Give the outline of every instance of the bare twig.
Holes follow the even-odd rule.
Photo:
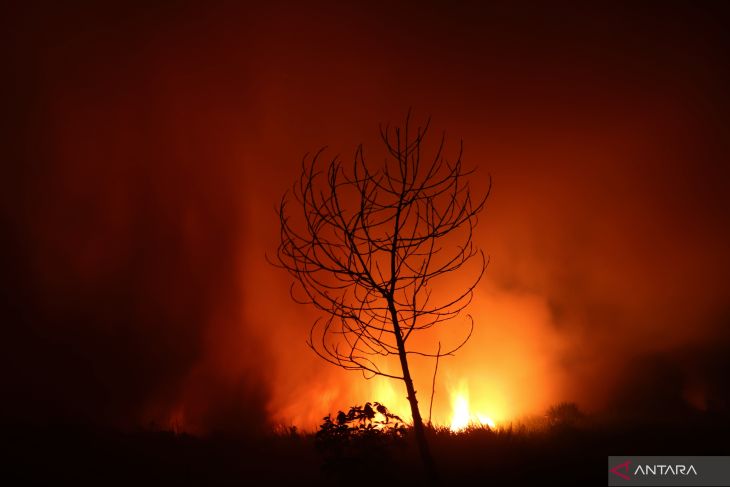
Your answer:
[[[429,408],[429,418],[428,423],[430,427],[432,424],[432,410],[435,393],[436,380],[439,362],[441,346],[441,342],[439,340],[438,346],[438,350],[437,350],[435,366],[432,383],[432,391]]]

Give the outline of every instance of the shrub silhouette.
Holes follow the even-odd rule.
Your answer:
[[[404,441],[408,433],[408,429],[402,419],[388,410],[386,406],[378,402],[368,402],[363,406],[357,405],[350,407],[348,412],[338,411],[334,418],[329,414],[323,418],[323,422],[315,436],[316,447],[323,457],[323,468],[331,473],[338,474],[346,473],[350,475],[354,472],[364,473],[376,464],[380,470],[390,467],[392,462],[390,451],[393,447],[405,446]]]
[[[576,403],[572,402],[561,402],[550,407],[547,411],[546,416],[549,426],[555,428],[572,428],[577,426],[584,419],[584,414],[579,409]]]

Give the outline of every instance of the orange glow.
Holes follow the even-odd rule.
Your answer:
[[[393,380],[383,379],[379,379],[373,388],[373,398],[387,406],[392,412],[400,417],[408,423],[412,422],[412,416],[409,403],[405,395],[404,385]],[[424,413],[422,407],[422,414]]]
[[[434,360],[411,355],[411,371],[423,420],[455,429],[472,423],[502,426],[567,400],[589,413],[622,408],[632,411],[691,407],[703,411],[726,405],[730,242],[727,152],[727,65],[723,30],[709,9],[692,9],[692,20],[658,22],[617,12],[622,34],[617,36],[608,16],[568,16],[552,23],[542,14],[469,11],[449,17],[429,8],[423,22],[412,22],[412,7],[395,12],[417,30],[391,29],[379,10],[344,5],[315,14],[307,3],[284,9],[269,3],[230,2],[230,7],[132,11],[101,24],[93,17],[105,9],[45,9],[9,18],[7,67],[18,93],[8,107],[13,133],[2,180],[12,182],[2,194],[4,295],[12,302],[3,360],[5,405],[21,418],[44,418],[51,412],[127,427],[146,425],[195,432],[264,429],[283,424],[314,432],[327,414],[377,400],[408,422],[412,418],[403,383],[340,370],[320,360],[304,343],[318,312],[291,301],[289,276],[267,263],[281,236],[274,206],[299,175],[303,155],[326,145],[346,163],[361,142],[374,165],[380,163],[378,124],[397,123],[411,105],[417,120],[432,114],[434,135],[446,130],[446,155],[453,158],[463,138],[465,164],[478,170],[470,180],[477,193],[491,173],[495,187],[473,239],[493,259],[467,311],[474,317],[474,335],[454,356],[441,358],[430,412]],[[440,341],[446,349],[464,335],[463,316],[413,346],[434,353]]]
[[[432,410],[429,414],[434,366],[433,359],[412,358],[411,369],[415,382],[420,411],[425,423],[430,419],[433,425],[457,431],[470,425],[485,425],[491,428],[533,414],[541,414],[549,405],[559,401],[564,393],[564,373],[555,361],[565,345],[565,339],[557,334],[551,322],[548,306],[543,297],[526,293],[505,292],[487,283],[471,304],[476,326],[470,342],[454,356],[442,358],[439,364]],[[317,429],[323,415],[370,401],[379,401],[408,423],[412,418],[403,382],[382,378],[364,380],[360,374],[343,372],[320,364],[315,357],[304,354],[310,367],[320,372],[318,384],[299,388],[299,384],[284,383],[273,389],[279,400],[269,406],[275,424],[292,424],[308,430]],[[444,327],[435,338],[443,343],[461,335],[460,323],[454,322],[454,326]]]
[[[485,426],[491,428],[496,428],[495,421],[483,411],[476,411],[474,407],[470,404],[469,390],[465,382],[461,382],[458,388],[453,391],[451,396],[452,414],[450,425],[451,431],[456,432],[466,429],[470,426]],[[484,405],[488,401],[485,397],[485,400],[479,402]]]
[[[452,399],[452,405],[453,411],[450,429],[453,431],[459,431],[468,427],[470,420],[468,397],[462,394],[456,394]]]
[[[490,418],[486,416],[484,416],[477,414],[477,417],[481,425],[486,426],[490,428],[495,428],[496,426],[495,422]]]
[[[499,401],[491,400],[488,394],[472,396],[465,380],[459,380],[455,387],[444,386],[449,392],[449,402],[436,403],[435,414],[432,422],[435,427],[447,427],[454,432],[462,431],[470,426],[496,427],[496,423],[493,417],[498,417],[502,421],[510,419],[508,414],[500,408]],[[373,398],[386,404],[390,410],[407,422],[411,422],[412,418],[408,401],[398,388],[401,385],[391,380],[377,380],[372,388]],[[419,401],[423,415],[428,419],[428,393],[426,397]]]

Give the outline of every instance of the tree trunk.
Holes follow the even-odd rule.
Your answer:
[[[416,440],[421,458],[427,475],[432,484],[438,484],[438,476],[425,433],[425,429],[418,405],[416,394],[410,372],[405,349],[405,345],[403,341],[395,307],[391,304],[390,308],[403,376],[407,391],[407,398],[410,404],[413,420],[413,424]]]

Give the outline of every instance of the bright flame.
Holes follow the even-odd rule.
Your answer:
[[[471,413],[470,408],[469,391],[465,383],[462,382],[457,390],[453,391],[451,395],[452,411],[452,415],[450,427],[451,431],[457,432],[465,429],[471,425],[477,425],[486,426],[490,428],[495,428],[497,424],[488,416],[480,412]]]
[[[469,342],[454,359],[440,362],[433,391],[434,360],[412,355],[409,359],[423,422],[431,421],[434,426],[458,431],[472,424],[492,428],[505,426],[518,419],[542,412],[551,404],[561,399],[568,378],[554,358],[565,352],[570,341],[556,335],[552,320],[552,312],[545,298],[534,294],[505,292],[489,286],[476,297],[473,306],[481,321]],[[407,423],[412,423],[411,409],[403,381],[378,377],[363,381],[362,375],[323,366],[320,359],[312,353],[300,356],[292,356],[291,360],[301,360],[301,367],[282,362],[290,373],[281,375],[273,385],[270,407],[272,423],[288,425],[293,424],[304,430],[317,431],[324,415],[378,400]],[[435,338],[450,343],[459,343],[463,330],[457,326],[445,328],[434,335],[425,335],[421,343],[415,334],[412,338],[414,348],[427,351]],[[400,363],[396,356],[382,361],[383,369],[398,375]],[[281,343],[295,342],[299,332],[288,332],[280,338]],[[296,313],[287,311],[285,322],[294,322],[299,319]]]
[[[492,429],[496,427],[495,423],[490,417],[482,415],[477,413],[477,417],[481,425],[486,426],[487,426]]]
[[[497,405],[492,402],[488,405],[475,399],[487,399],[477,394],[477,398],[470,397],[470,392],[465,380],[460,380],[457,387],[451,391],[451,416],[450,421],[439,422],[436,418],[435,424],[447,424],[452,432],[461,431],[472,425],[487,427],[494,429],[496,425],[494,420],[483,411],[494,412]],[[388,380],[374,380],[374,395],[379,401],[388,406],[391,412],[397,414],[407,422],[411,422],[410,406],[406,398],[398,389],[398,385]]]
[[[457,431],[465,429],[469,424],[469,410],[468,397],[458,394],[452,398],[452,403],[453,411],[450,429],[453,431]]]

